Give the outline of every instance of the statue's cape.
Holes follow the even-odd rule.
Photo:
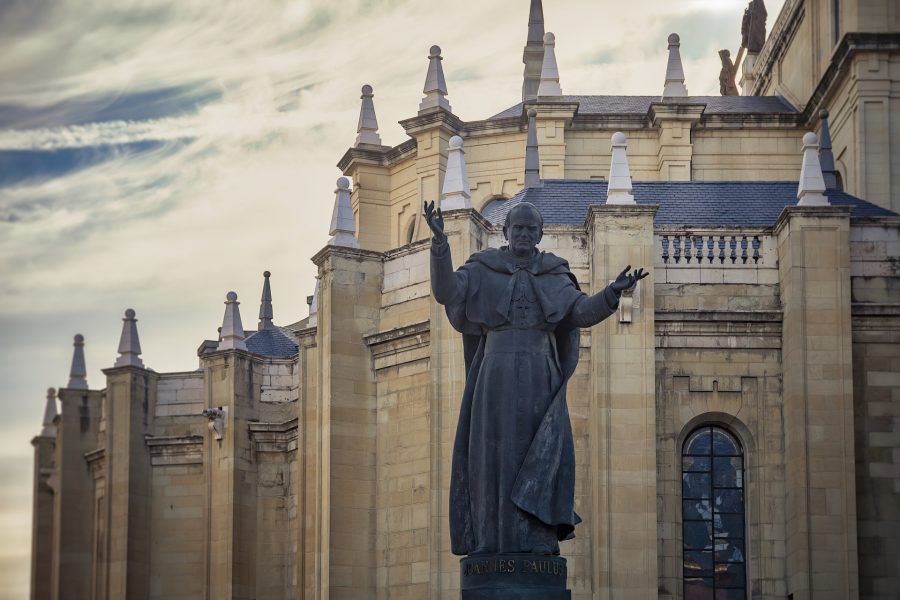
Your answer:
[[[486,331],[507,324],[517,271],[526,269],[533,277],[533,288],[546,320],[555,325],[555,344],[562,374],[562,384],[555,394],[537,430],[516,478],[510,497],[515,505],[549,525],[556,526],[559,540],[573,538],[574,526],[581,520],[574,511],[574,444],[566,400],[566,386],[577,365],[579,350],[579,329],[567,323],[566,317],[581,294],[577,281],[565,260],[550,253],[539,252],[525,269],[516,266],[505,249],[491,249],[473,254],[461,270],[466,272],[468,281],[466,297],[461,302],[446,305],[446,312],[453,327],[463,334],[466,371],[466,380],[454,446],[450,496],[450,529],[453,554],[464,555],[475,549],[470,510],[468,452],[474,389],[483,358]]]

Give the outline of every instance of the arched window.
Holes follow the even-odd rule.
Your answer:
[[[481,214],[486,218],[490,218],[490,215],[505,203],[508,200],[504,197],[497,197],[493,198],[486,203],[481,210]]]
[[[743,453],[739,442],[731,433],[720,427],[707,425],[694,430],[685,441],[682,450],[683,587],[685,600],[746,600],[746,567],[744,474]]]

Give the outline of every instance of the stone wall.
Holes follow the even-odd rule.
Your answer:
[[[681,447],[687,435],[700,424],[719,424],[732,432],[744,448],[748,587],[753,598],[857,597],[892,598],[898,593],[896,528],[900,527],[899,414],[900,293],[900,223],[890,220],[850,222],[845,209],[787,209],[776,230],[653,230],[651,207],[594,208],[587,226],[548,226],[541,247],[567,259],[584,292],[598,292],[627,263],[654,267],[628,307],[581,335],[581,356],[568,393],[576,453],[576,511],[584,518],[574,541],[562,544],[575,600],[620,596],[675,599],[682,597]],[[145,598],[288,598],[453,599],[459,594],[458,558],[449,553],[447,510],[450,457],[464,381],[462,339],[430,296],[428,243],[423,240],[383,254],[330,247],[317,256],[322,282],[318,325],[297,330],[301,348],[297,359],[264,359],[239,350],[205,354],[198,372],[159,374],[129,367],[107,370],[107,392],[62,390],[61,431],[51,460],[40,442],[39,503],[52,491],[53,584],[61,597],[103,598],[121,588]],[[480,248],[502,245],[502,235],[474,211],[453,211],[445,217],[455,265]],[[674,236],[718,240],[727,234],[736,238],[736,261],[707,258],[674,261]],[[220,405],[229,411],[220,441],[199,411]]]
[[[150,548],[149,599],[188,599],[201,597],[206,589],[208,524],[207,511],[207,481],[201,461],[192,462],[172,460],[172,464],[161,464],[153,468],[151,490],[151,518],[152,542]]]
[[[769,14],[770,35],[755,64],[753,77],[758,77],[752,93],[760,95],[780,95],[803,112],[809,129],[819,128],[819,110],[829,110],[835,163],[847,192],[897,212],[900,207],[900,180],[895,175],[900,167],[900,157],[890,150],[890,140],[900,137],[900,99],[893,90],[900,57],[897,52],[896,33],[900,27],[900,12],[892,0],[846,0],[836,3],[831,0],[787,0],[776,20]]]
[[[900,252],[900,227],[870,224],[850,228],[853,316],[853,361],[856,475],[856,496],[858,520],[860,595],[865,598],[886,599],[900,596],[900,578],[897,573],[897,565],[900,560],[900,422],[900,269],[896,262]]]

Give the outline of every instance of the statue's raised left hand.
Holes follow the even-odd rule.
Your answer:
[[[632,268],[629,264],[618,276],[611,286],[614,291],[617,295],[621,295],[625,291],[635,286],[637,282],[649,275],[649,272],[644,272],[642,268],[640,268],[631,273],[627,272]]]

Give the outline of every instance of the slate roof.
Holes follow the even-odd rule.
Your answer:
[[[633,183],[633,193],[637,204],[659,204],[654,223],[658,226],[683,225],[699,227],[772,227],[785,206],[796,205],[798,181],[647,181]],[[517,194],[491,214],[487,219],[494,224],[501,224],[512,207],[523,201],[534,203],[541,212],[546,224],[584,224],[589,205],[606,204],[608,182],[595,180],[544,180],[541,186],[528,188]],[[892,212],[843,192],[828,190],[826,194],[832,204],[852,206],[851,219],[865,217],[898,216]]]
[[[298,353],[298,346],[293,339],[282,330],[282,328],[276,327],[275,328],[263,329],[255,332],[248,336],[245,340],[248,350],[256,354],[274,358],[288,358],[294,356]]]
[[[775,96],[690,96],[688,97],[666,100],[666,104],[706,104],[705,114],[797,114],[796,110],[785,101]],[[562,102],[579,102],[578,114],[587,114],[646,115],[652,102],[661,103],[661,96],[597,96],[571,95],[559,97]],[[519,103],[489,118],[489,120],[521,116],[523,103]]]

